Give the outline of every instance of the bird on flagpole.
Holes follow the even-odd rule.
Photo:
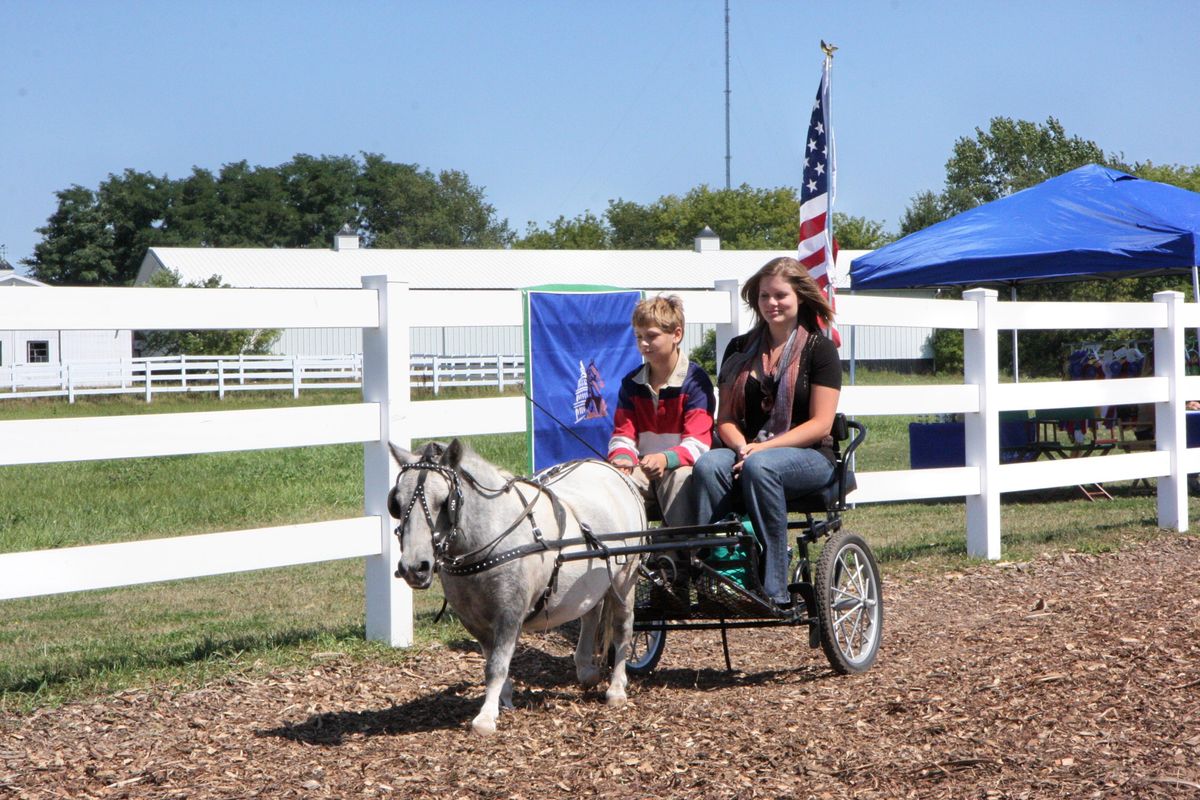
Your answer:
[[[832,44],[828,44],[822,39],[820,42],[820,46],[822,50],[826,56],[832,58],[834,52],[839,48]]]

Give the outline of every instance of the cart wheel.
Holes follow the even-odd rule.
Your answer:
[[[626,669],[629,674],[637,676],[647,675],[655,669],[662,655],[665,646],[666,636],[666,630],[635,631],[632,637],[629,656],[626,662]]]
[[[815,571],[815,582],[817,613],[819,617],[821,645],[833,669],[842,674],[865,672],[875,660],[881,639],[883,616],[880,576],[876,560],[865,540],[857,534],[843,530],[832,536],[823,546]]]

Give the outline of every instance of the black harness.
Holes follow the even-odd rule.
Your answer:
[[[408,471],[418,471],[417,484],[405,508],[394,514],[399,522],[393,533],[402,541],[403,531],[418,501],[431,532],[435,556],[433,569],[455,577],[473,575],[529,555],[554,550],[558,551],[549,582],[527,619],[540,612],[556,589],[559,572],[564,559],[562,549],[574,545],[586,545],[594,557],[603,558],[611,579],[612,575],[609,548],[585,523],[580,522],[581,538],[547,540],[534,517],[534,510],[543,493],[549,498],[556,513],[562,506],[562,502],[546,483],[583,462],[579,461],[558,465],[531,478],[513,477],[500,488],[486,487],[464,470],[451,468],[435,462],[424,459],[400,465],[394,491],[398,490],[401,478]],[[452,556],[451,549],[461,531],[460,522],[463,500],[461,477],[478,489],[497,496],[513,490],[525,505],[514,521],[489,542],[469,552]],[[446,512],[449,529],[439,534],[434,514],[429,505],[425,490],[425,482],[430,472],[436,472],[447,482],[450,491],[446,503]],[[535,541],[496,553],[496,548],[527,519]],[[534,488],[535,494],[528,501],[517,486],[520,482]]]

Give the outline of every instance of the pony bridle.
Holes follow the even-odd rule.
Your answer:
[[[459,477],[457,471],[444,465],[428,461],[418,461],[400,465],[395,487],[398,490],[401,479],[407,471],[414,470],[419,472],[416,486],[406,508],[397,518],[399,523],[394,530],[394,534],[403,543],[403,532],[418,500],[430,530],[435,554],[434,571],[446,559],[454,539],[459,532],[459,518],[463,501],[463,494]],[[449,530],[439,534],[437,530],[435,516],[430,508],[424,487],[429,472],[436,472],[447,482],[450,491],[446,503],[446,511],[449,523]]]

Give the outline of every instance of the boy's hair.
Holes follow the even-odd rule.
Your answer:
[[[682,299],[675,295],[660,295],[643,300],[636,305],[632,315],[632,326],[638,328],[657,327],[664,332],[672,332],[677,329],[683,329],[685,323]]]

